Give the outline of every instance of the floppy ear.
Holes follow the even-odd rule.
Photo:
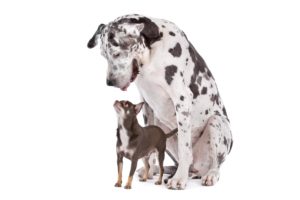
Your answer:
[[[144,103],[145,102],[142,102],[134,106],[135,113],[138,114],[140,111]]]
[[[89,41],[87,45],[88,48],[92,48],[96,46],[98,42],[99,36],[104,28],[105,28],[106,25],[102,24],[101,23],[98,27],[98,28],[92,37]]]
[[[144,37],[146,46],[149,48],[151,47],[149,46],[161,38],[162,36],[157,25],[149,19],[147,18],[143,18],[141,21],[144,25],[143,29],[141,30],[140,34]]]

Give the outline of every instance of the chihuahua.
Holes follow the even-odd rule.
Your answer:
[[[138,159],[142,158],[145,168],[143,176],[139,181],[146,181],[148,177],[149,167],[149,155],[156,150],[158,154],[158,158],[160,171],[159,179],[154,183],[159,186],[162,182],[162,177],[164,172],[163,165],[164,158],[166,147],[166,139],[174,135],[178,130],[177,128],[167,134],[164,133],[162,129],[157,126],[152,125],[145,127],[141,127],[139,124],[136,116],[140,111],[144,103],[143,102],[136,105],[128,101],[115,101],[114,106],[118,117],[117,140],[116,148],[117,152],[118,180],[114,187],[121,187],[122,182],[122,178],[123,156],[131,160],[131,167],[129,175],[128,180],[124,188],[127,189],[131,189],[133,175],[136,169],[137,165]]]

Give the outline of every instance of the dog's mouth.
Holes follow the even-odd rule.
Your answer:
[[[136,59],[133,59],[132,64],[132,74],[130,80],[130,82],[128,82],[125,86],[121,88],[122,91],[126,91],[127,89],[130,85],[130,83],[135,82],[134,81],[138,75],[139,73],[138,63]]]

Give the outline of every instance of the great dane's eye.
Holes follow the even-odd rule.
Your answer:
[[[120,55],[120,53],[116,53],[118,54],[113,54],[114,59],[115,58],[118,58]]]

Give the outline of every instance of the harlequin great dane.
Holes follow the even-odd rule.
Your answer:
[[[95,47],[100,39],[101,43],[100,47],[102,55],[108,60],[107,85],[117,87],[125,92],[131,83],[135,82],[145,104],[143,111],[146,126],[153,124],[161,127],[166,133],[178,127],[178,136],[168,140],[167,145],[168,153],[178,164],[176,173],[167,183],[169,189],[184,189],[190,173],[202,177],[202,184],[206,186],[214,185],[219,179],[219,173],[220,167],[231,150],[233,142],[228,117],[223,103],[220,97],[214,77],[204,61],[182,31],[173,23],[165,20],[157,19],[134,14],[120,17],[106,25],[100,24],[95,33],[88,43],[89,48]]]

